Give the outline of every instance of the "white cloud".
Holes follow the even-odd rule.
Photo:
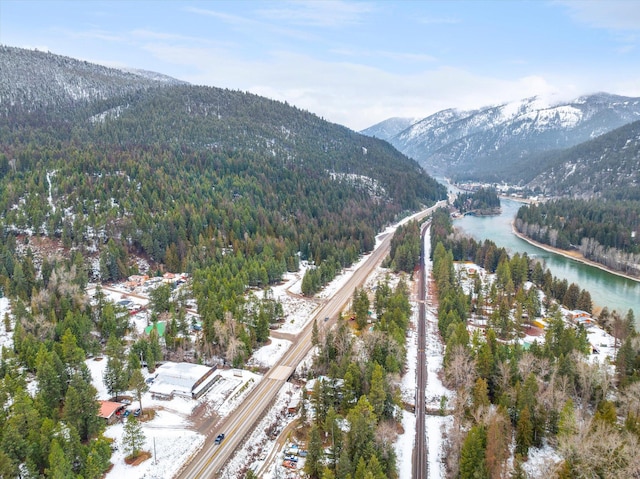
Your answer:
[[[151,40],[176,41],[194,43],[198,44],[203,43],[209,44],[213,43],[211,40],[203,38],[165,32],[161,32],[145,29],[135,29],[130,32],[132,37],[144,40]]]
[[[418,19],[418,23],[429,25],[433,25],[442,24],[447,25],[447,24],[451,25],[463,23],[459,18],[451,17],[422,17]]]
[[[371,58],[382,57],[398,61],[417,63],[431,62],[436,61],[436,57],[423,53],[415,53],[404,51],[400,52],[396,51],[359,49],[353,48],[339,47],[341,48],[333,48],[329,50],[330,53],[346,57],[357,58]]]
[[[285,101],[317,114],[328,120],[360,130],[392,116],[423,117],[443,109],[454,107],[468,109],[534,96],[555,97],[561,93],[568,98],[585,92],[568,80],[557,78],[551,80],[541,75],[532,75],[519,78],[507,79],[478,75],[466,70],[448,67],[424,70],[418,74],[401,75],[353,62],[326,62],[304,55],[281,51],[273,52],[258,62],[246,61],[222,49],[173,47],[162,44],[148,44],[147,49],[163,61],[188,66],[198,73],[184,79],[193,83],[248,91],[277,100]]]
[[[640,30],[640,2],[632,0],[617,1],[611,0],[605,1],[584,0],[580,1],[560,1],[559,3],[567,7],[572,18],[577,21],[595,27],[616,30]]]
[[[198,8],[194,7],[186,7],[184,10],[188,12],[203,16],[207,16],[216,18],[228,24],[235,25],[252,25],[256,23],[255,21],[243,16],[230,14],[214,10]]]
[[[280,35],[296,39],[304,40],[317,39],[312,35],[303,29],[298,29],[286,28],[279,25],[268,22],[256,20],[245,16],[230,14],[214,10],[192,7],[188,7],[183,10],[191,13],[217,19],[238,31],[247,32],[254,34],[260,32],[270,35]]]
[[[80,39],[97,40],[111,42],[121,42],[125,40],[126,36],[119,33],[100,29],[84,30],[80,30],[76,31],[68,29],[57,29],[57,32],[71,39]]]
[[[283,21],[290,24],[323,27],[341,27],[361,23],[363,15],[376,10],[372,4],[363,2],[349,2],[336,0],[326,1],[299,1],[283,3],[279,3],[277,8],[266,8],[258,10],[257,13],[270,20]]]

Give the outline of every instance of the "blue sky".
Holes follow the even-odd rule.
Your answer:
[[[111,66],[139,68],[160,72],[192,83],[253,92],[307,109],[329,120],[359,130],[392,116],[423,117],[446,108],[468,109],[538,95],[560,100],[600,91],[640,97],[640,1],[415,1],[138,1],[62,1],[0,0],[0,44],[38,49]]]

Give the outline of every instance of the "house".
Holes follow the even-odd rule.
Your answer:
[[[297,398],[292,398],[287,407],[287,413],[291,415],[293,415],[297,414],[300,404],[300,399],[296,397]]]
[[[568,312],[569,319],[573,322],[577,324],[578,320],[584,318],[591,320],[591,314],[585,311],[579,310],[573,310]]]
[[[118,413],[127,408],[125,404],[119,402],[100,400],[100,410],[98,416],[104,419],[109,424],[113,424],[118,418]]]
[[[154,323],[153,323],[145,328],[144,332],[146,333],[144,334],[150,335],[151,331],[155,328],[158,334],[158,337],[163,337],[166,327],[166,323],[163,321],[159,321]]]
[[[179,363],[167,362],[158,367],[156,370],[157,375],[151,386],[150,391],[154,399],[171,399],[175,396],[180,396],[192,399],[197,399],[207,392],[221,376],[213,374],[217,370],[217,366],[212,367],[184,362]]]

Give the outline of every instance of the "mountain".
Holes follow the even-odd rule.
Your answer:
[[[640,121],[636,121],[571,148],[541,156],[539,163],[542,171],[529,182],[527,186],[545,193],[573,197],[587,197],[600,196],[609,198],[630,199],[640,200]]]
[[[362,134],[382,139],[388,141],[402,131],[406,129],[420,119],[410,118],[394,117],[383,121],[366,129],[361,131]]]
[[[294,107],[248,93],[186,84],[147,73],[141,75],[41,52],[2,47],[0,80],[0,216],[4,230],[17,234],[40,235],[83,250],[87,254],[106,251],[102,269],[92,271],[104,279],[116,279],[127,275],[133,256],[143,256],[152,263],[173,270],[188,268],[193,271],[212,261],[201,251],[232,246],[247,257],[273,263],[267,282],[276,281],[285,268],[296,264],[298,252],[318,265],[328,262],[334,272],[374,246],[375,233],[404,212],[414,210],[444,197],[445,191],[419,165],[381,140],[368,137]]]
[[[66,106],[77,105],[124,95],[133,92],[184,83],[166,76],[152,76],[147,72],[129,72],[81,61],[67,57],[34,50],[29,50],[0,45],[0,62],[2,69],[0,76],[0,113],[7,114],[12,110],[19,109],[28,111],[58,109]]]
[[[640,118],[640,99],[598,93],[564,103],[549,104],[536,97],[470,111],[444,110],[414,123],[388,139],[399,150],[418,161],[427,170],[449,175],[457,179],[506,180],[514,182],[526,182],[539,173],[536,161],[540,154],[553,150],[564,149],[596,137]],[[376,132],[380,124],[364,130]]]

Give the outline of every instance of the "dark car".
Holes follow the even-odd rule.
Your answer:
[[[225,434],[221,433],[215,439],[214,444],[218,445],[219,444],[222,442],[225,437]]]
[[[141,413],[141,409],[139,408],[137,409],[136,409],[134,413],[133,412],[134,417],[139,417]]]

